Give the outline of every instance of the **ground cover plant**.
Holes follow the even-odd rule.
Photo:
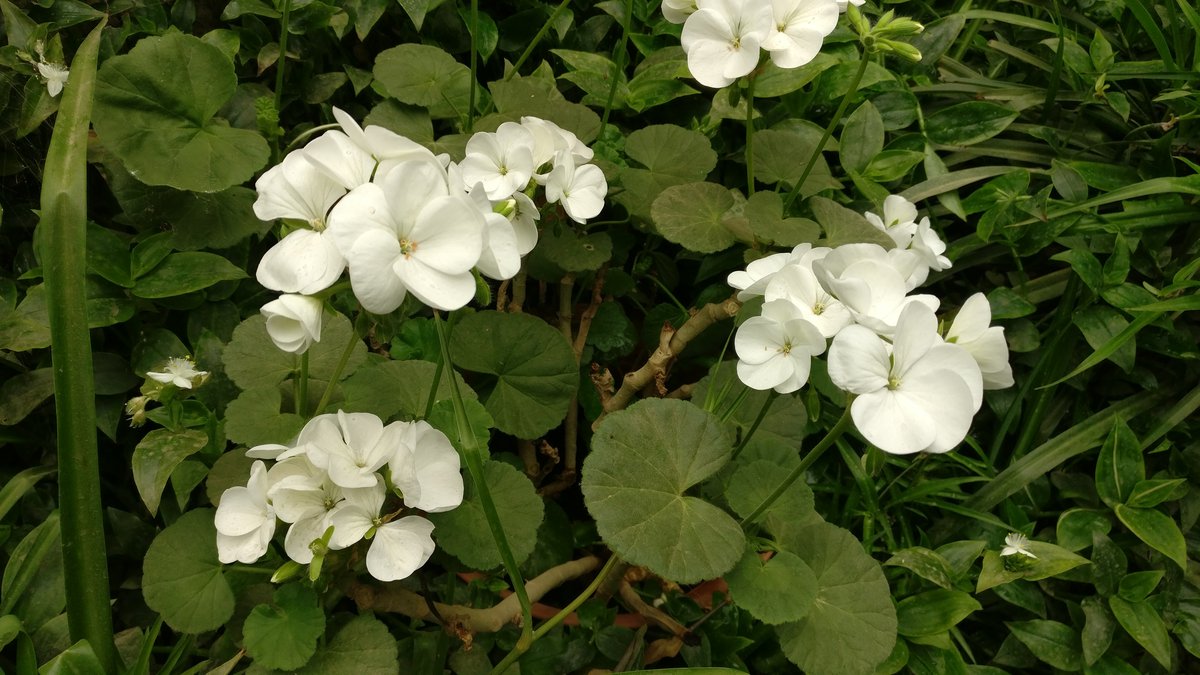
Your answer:
[[[579,673],[640,671],[786,673],[1192,672],[1200,661],[1198,373],[1200,14],[1187,0],[844,2],[840,0],[468,0],[235,0],[231,2],[0,2],[0,242],[6,254],[0,279],[0,438],[5,448],[0,487],[0,670],[21,673]]]

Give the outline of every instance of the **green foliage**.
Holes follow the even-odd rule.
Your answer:
[[[177,631],[187,633],[200,633],[213,630],[225,624],[234,613],[235,597],[217,556],[216,533],[211,510],[199,509],[188,512],[172,525],[160,532],[146,552],[143,570],[142,590],[147,606],[162,615],[167,624]]]
[[[484,464],[484,476],[498,512],[509,544],[518,563],[523,561],[533,552],[544,513],[543,504],[531,485],[518,470],[503,462],[489,461]],[[462,505],[445,513],[431,514],[430,519],[436,524],[435,536],[440,545],[465,564],[475,569],[488,570],[501,566],[502,561],[500,552],[491,537],[478,490],[469,481]]]
[[[272,604],[262,604],[255,607],[246,619],[243,630],[247,653],[262,667],[284,670],[294,670],[308,663],[317,649],[317,642],[325,630],[325,612],[317,605],[317,597],[313,590],[297,583],[293,583],[280,588],[275,592]]]

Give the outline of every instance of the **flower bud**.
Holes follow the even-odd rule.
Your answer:
[[[276,347],[286,352],[300,354],[306,351],[312,343],[320,340],[322,321],[322,301],[313,297],[294,294],[287,294],[261,307],[261,312],[266,319],[266,331]]]
[[[270,579],[271,583],[278,584],[288,581],[298,576],[304,568],[304,566],[294,561],[289,560],[279,567],[273,574]]]

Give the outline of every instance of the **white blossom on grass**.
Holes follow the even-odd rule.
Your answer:
[[[1003,557],[1019,554],[1035,560],[1038,557],[1028,549],[1029,541],[1025,535],[1020,533],[1009,533],[1005,539],[1005,546],[999,554]]]
[[[51,97],[57,97],[62,91],[69,77],[69,70],[65,65],[43,62],[38,62],[36,66],[39,74],[46,80],[47,91]]]
[[[195,363],[189,357],[170,357],[164,365],[162,371],[147,371],[146,376],[152,380],[165,384],[170,384],[182,389],[191,389],[202,382],[209,375],[208,371],[197,370]]]
[[[761,315],[747,320],[739,327],[734,342],[735,350],[739,359],[737,371],[740,380],[750,388],[758,390],[773,389],[779,393],[795,392],[807,382],[811,366],[811,357],[825,352],[826,340],[819,330],[804,318],[804,314],[794,305],[785,299],[764,303]]]
[[[255,461],[251,468],[251,474],[246,486],[229,487],[222,495],[215,516],[219,560],[223,563],[241,562],[246,564],[255,562],[265,554],[276,527],[276,514],[267,496],[268,490],[267,471],[262,461]]]
[[[893,341],[890,345],[872,331],[862,326],[848,326],[835,337],[829,350],[828,367],[830,378],[839,388],[857,395],[851,406],[851,414],[856,427],[869,442],[891,454],[910,454],[920,452],[948,452],[963,440],[982,401],[982,376],[973,358],[961,347],[943,342],[937,333],[937,320],[932,311],[920,303],[905,308],[898,321]]]
[[[304,353],[315,342],[319,342],[322,328],[323,303],[319,299],[308,296],[293,294],[286,294],[262,306],[260,311],[266,320],[266,332],[276,347],[283,351],[298,354]]]

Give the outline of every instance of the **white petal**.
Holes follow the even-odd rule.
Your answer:
[[[313,294],[330,287],[341,275],[345,268],[345,260],[330,238],[311,230],[294,230],[264,254],[257,268],[256,277],[260,284],[270,289],[286,293]]]
[[[947,452],[962,442],[969,429],[975,409],[972,405],[973,393],[962,379],[948,369],[909,375],[903,382],[900,390],[904,396],[925,412],[933,422],[935,434],[923,450],[931,452]]]
[[[378,314],[387,314],[400,306],[406,296],[407,287],[394,270],[396,262],[403,259],[398,241],[390,234],[376,230],[359,237],[349,255],[351,284],[356,297],[367,311]]]
[[[406,578],[426,563],[431,556],[435,547],[431,537],[434,526],[431,522],[418,516],[408,516],[389,523],[378,528],[366,558],[367,571],[376,579],[382,581],[394,581]]]
[[[884,341],[870,330],[860,326],[851,325],[845,328],[835,336],[829,349],[828,362],[828,369],[831,380],[840,388],[849,392],[862,395],[885,389],[888,383],[890,360]]]
[[[851,403],[851,413],[856,427],[868,441],[886,452],[893,454],[911,454],[925,450],[937,437],[938,424],[921,405],[922,401],[913,399],[897,391],[886,389],[860,396]]]

